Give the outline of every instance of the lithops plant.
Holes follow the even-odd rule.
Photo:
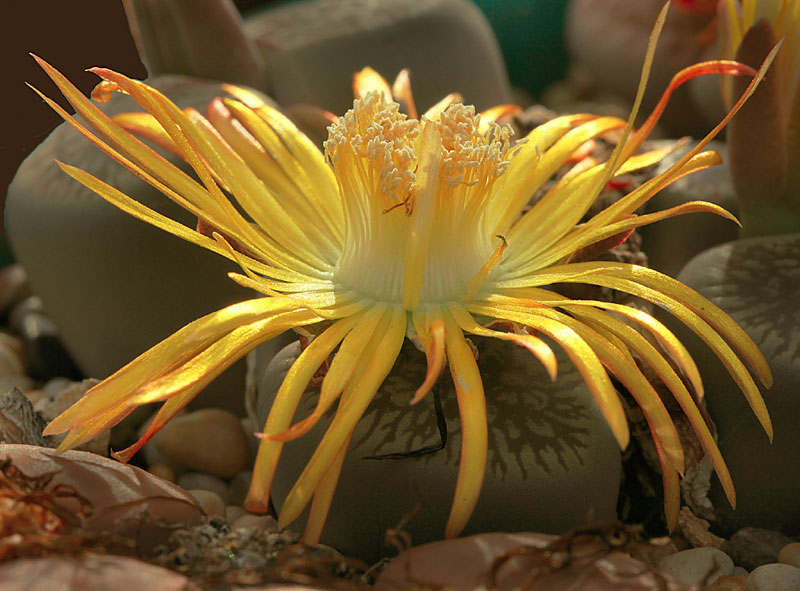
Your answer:
[[[109,120],[49,64],[39,61],[87,124],[83,126],[49,98],[44,99],[107,154],[202,220],[209,232],[200,232],[159,213],[77,167],[61,163],[64,172],[126,212],[241,265],[230,278],[264,296],[239,302],[192,322],[109,377],[49,424],[46,433],[69,432],[61,448],[65,450],[113,426],[140,404],[164,402],[140,441],[114,456],[125,461],[225,369],[250,350],[293,328],[309,340],[283,379],[267,415],[246,506],[265,512],[283,446],[314,428],[329,410],[335,415],[307,463],[281,504],[279,525],[289,524],[309,508],[305,539],[319,540],[355,429],[395,363],[407,338],[427,360],[424,379],[408,400],[421,405],[447,365],[452,378],[462,437],[451,505],[442,534],[451,538],[467,528],[479,499],[487,467],[489,430],[484,385],[468,334],[522,345],[555,379],[558,366],[553,344],[562,348],[582,378],[620,448],[630,439],[627,421],[610,373],[631,393],[649,421],[663,473],[667,521],[676,524],[679,507],[678,481],[685,464],[680,439],[664,404],[635,361],[634,353],[660,377],[688,417],[733,503],[733,482],[696,403],[703,390],[698,369],[675,336],[649,314],[625,305],[564,297],[554,284],[582,283],[615,289],[666,306],[723,358],[765,430],[771,432],[770,420],[750,370],[767,386],[771,380],[768,364],[750,338],[717,307],[673,279],[638,265],[581,259],[588,253],[622,240],[633,228],[690,211],[728,212],[701,201],[651,215],[630,215],[660,189],[679,177],[718,162],[717,154],[702,151],[713,132],[668,170],[578,225],[610,178],[661,160],[666,150],[635,153],[654,126],[671,91],[684,80],[709,72],[751,76],[749,87],[714,132],[722,128],[755,89],[774,55],[758,70],[732,62],[701,63],[678,74],[651,117],[634,132],[635,109],[629,120],[588,115],[563,116],[533,130],[524,142],[512,142],[511,130],[493,121],[502,109],[479,114],[450,95],[420,115],[408,100],[404,114],[394,96],[410,96],[406,78],[391,86],[373,70],[363,69],[354,79],[354,106],[330,127],[324,155],[280,113],[248,90],[226,85],[228,97],[213,100],[206,113],[183,111],[150,86],[101,67],[91,70],[102,78],[101,94],[118,89],[129,94],[151,113],[132,122]],[[579,165],[528,209],[529,198],[588,140],[615,129],[622,139],[608,162]],[[193,167],[197,181],[152,154],[125,128],[130,128],[181,154]],[[317,371],[332,356],[312,413],[295,419],[300,399]],[[648,49],[644,69],[646,81],[656,41]],[[684,384],[668,356],[688,378]],[[633,325],[660,344],[662,353]]]
[[[69,159],[95,175],[112,180],[143,203],[190,225],[198,221],[148,186],[112,164],[67,124],[56,129],[23,163],[9,188],[4,223],[15,257],[24,265],[34,291],[42,298],[47,315],[55,321],[65,345],[86,376],[104,377],[190,320],[246,296],[247,291],[219,276],[234,268],[212,255],[127,217],[88,190],[52,172],[52,161]],[[137,43],[151,73],[150,82],[183,108],[203,108],[222,90],[214,78],[243,83],[258,82],[260,59],[241,31],[241,20],[232,4],[215,0],[191,2],[125,1]],[[244,367],[241,363],[204,395],[203,404],[215,404],[241,411],[241,397],[230,395],[244,387]],[[138,109],[129,97],[119,95],[100,107],[110,116]],[[223,69],[220,54],[237,58]],[[156,147],[162,155],[178,165],[180,159]],[[204,19],[191,18],[202,12]]]
[[[766,402],[774,419],[774,439],[772,444],[729,392],[737,387],[717,364],[692,346],[693,353],[708,370],[707,405],[719,432],[719,444],[730,464],[735,481],[740,482],[737,510],[731,513],[722,500],[715,482],[711,496],[719,525],[730,532],[745,524],[782,530],[791,535],[800,534],[800,467],[796,460],[800,451],[800,437],[797,430],[800,413],[800,325],[800,176],[797,165],[800,160],[800,33],[800,2],[793,0],[773,2],[748,0],[723,2],[722,23],[727,55],[754,64],[781,36],[785,40],[771,75],[731,124],[728,134],[732,176],[742,222],[741,239],[718,246],[695,257],[678,276],[731,315],[762,348],[773,370],[775,382]],[[735,84],[726,91],[737,93]]]

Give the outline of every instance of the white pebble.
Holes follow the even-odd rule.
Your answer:
[[[750,573],[746,569],[740,566],[735,566],[734,568],[731,576],[735,577],[742,576],[746,576]]]
[[[177,484],[187,490],[205,490],[213,492],[217,495],[227,504],[230,502],[228,488],[225,482],[218,478],[208,474],[193,472],[187,472],[178,476]]]
[[[745,587],[745,591],[796,591],[800,590],[800,568],[785,564],[774,563],[761,566],[753,570],[747,578]]]
[[[796,567],[800,567],[800,543],[796,542],[792,542],[783,547],[778,554],[778,562]]]
[[[197,489],[187,491],[198,503],[206,514],[210,516],[215,516],[224,517],[226,513],[226,506],[223,500],[216,494],[210,491]]]
[[[277,523],[274,517],[267,515],[262,515],[250,514],[248,513],[235,520],[231,525],[231,529],[252,528],[273,532],[278,530]]]
[[[709,547],[705,548],[698,548],[682,551],[664,558],[659,563],[658,568],[673,577],[680,582],[688,585],[699,584],[711,584],[722,576],[729,576],[733,573],[734,565],[732,559],[725,553],[717,549]]]

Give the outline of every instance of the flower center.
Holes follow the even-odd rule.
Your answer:
[[[398,104],[386,101],[379,93],[369,93],[329,129],[329,139],[325,144],[325,152],[340,186],[346,221],[344,247],[336,269],[337,283],[372,299],[400,303],[412,308],[417,303],[435,303],[463,300],[467,297],[471,281],[498,246],[498,239],[491,234],[487,213],[502,184],[497,182],[508,165],[511,129],[491,123],[483,124],[473,108],[459,104],[451,106],[434,121],[409,119],[399,111]],[[410,272],[417,265],[421,273]]]

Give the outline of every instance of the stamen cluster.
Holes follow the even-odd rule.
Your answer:
[[[509,146],[513,130],[508,126],[501,126],[493,122],[487,123],[485,131],[481,131],[481,121],[473,106],[458,103],[450,106],[441,116],[439,123],[441,142],[440,175],[450,190],[461,184],[469,186],[478,183],[481,179],[492,180],[502,175],[509,164]]]
[[[420,130],[419,122],[399,112],[399,105],[394,102],[388,102],[380,93],[373,91],[355,101],[354,107],[329,128],[329,138],[324,144],[326,156],[335,168],[338,163],[339,157],[346,151],[362,160],[366,170],[365,179],[369,180],[376,195],[384,195],[393,204],[408,202],[408,196],[416,180],[415,172],[417,163],[414,144]]]

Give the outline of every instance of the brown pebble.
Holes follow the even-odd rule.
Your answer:
[[[205,513],[210,516],[215,516],[224,517],[226,513],[226,506],[223,500],[216,494],[210,491],[198,489],[186,491],[195,498]]]
[[[30,295],[30,289],[26,272],[22,266],[18,264],[14,264],[5,267],[0,270],[0,315],[5,315],[16,304]]]
[[[173,469],[165,464],[156,464],[149,467],[148,471],[152,474],[170,482],[175,482],[176,475]]]
[[[235,520],[231,525],[231,529],[252,528],[256,528],[272,532],[278,530],[277,522],[274,517],[267,515],[262,515],[250,514],[248,513]]]
[[[228,505],[226,508],[226,516],[225,514],[226,521],[229,525],[235,522],[239,518],[245,515],[249,514],[243,507],[236,505]]]
[[[17,376],[26,375],[26,362],[23,343],[18,337],[4,332],[0,332],[0,375],[5,376]]]
[[[800,542],[793,542],[786,545],[779,551],[778,558],[778,562],[800,568]]]
[[[231,481],[228,489],[230,502],[234,504],[243,504],[248,493],[252,479],[253,474],[251,470],[244,470],[246,471],[239,472]]]
[[[722,576],[707,588],[707,591],[745,591],[746,587],[746,576]]]
[[[229,478],[248,467],[249,452],[247,439],[242,429],[239,417],[225,410],[209,408],[195,411],[175,418],[164,427],[155,443],[156,448],[167,458],[194,471],[207,473],[223,478]]]

